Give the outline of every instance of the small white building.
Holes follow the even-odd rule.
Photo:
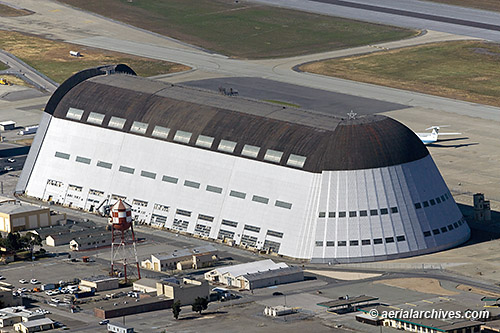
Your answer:
[[[158,280],[147,278],[142,278],[132,283],[134,284],[133,285],[133,289],[134,291],[138,291],[146,293],[155,292],[156,294],[157,288],[156,283],[157,285]]]
[[[151,255],[151,258],[141,262],[141,266],[146,269],[157,271],[177,270],[190,269],[190,268],[197,269],[211,266],[218,260],[217,255],[218,251],[213,245],[207,245],[188,249],[177,250],[169,254],[155,254]]]
[[[32,320],[15,324],[14,327],[15,331],[25,333],[37,332],[47,330],[53,329],[54,327],[54,323],[51,319],[47,318],[41,318],[43,319]]]
[[[225,284],[229,286],[250,290],[269,286],[300,281],[304,279],[303,271],[298,267],[291,267],[284,263],[275,263],[270,259],[237,265],[220,267],[205,273],[205,279],[213,282]]]
[[[107,327],[108,332],[125,333],[134,333],[134,329],[129,327],[127,327],[121,324],[115,323],[109,323],[108,322]]]
[[[34,312],[26,310],[24,306],[15,306],[13,307],[9,307],[0,309],[0,327],[6,327],[15,325],[17,323],[26,322],[45,318],[44,314]]]

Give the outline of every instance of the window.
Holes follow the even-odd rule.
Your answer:
[[[441,227],[441,232],[444,233],[448,231],[446,227]]]
[[[257,158],[258,154],[260,150],[260,147],[249,145],[245,145],[242,150],[241,155],[253,158]]]
[[[359,245],[359,241],[357,240],[350,240],[349,245],[352,246],[357,246]]]
[[[369,215],[366,213],[368,213],[367,210],[362,210],[358,213],[361,213],[359,215],[362,217]]]
[[[142,200],[134,199],[132,202],[132,204],[138,206],[143,207],[147,207],[148,203],[148,202]]]
[[[371,210],[370,211],[370,216],[374,216],[378,215],[378,210],[374,209],[373,209]]]
[[[398,208],[396,207],[391,207],[391,213],[398,213]]]
[[[154,210],[157,210],[167,212],[169,211],[169,206],[166,206],[161,204],[155,203],[154,206]]]
[[[268,249],[274,252],[279,252],[280,244],[280,243],[268,240],[265,240],[263,245],[263,249]]]
[[[76,162],[82,163],[85,164],[89,164],[91,163],[91,159],[79,156],[76,157]]]
[[[458,223],[456,222],[452,224],[454,225],[453,226],[456,228],[458,228]]]
[[[416,203],[414,204],[415,208],[416,209],[421,209],[422,207],[421,203]]]
[[[126,119],[121,118],[113,116],[110,120],[108,124],[108,127],[119,129],[121,129],[124,127],[126,120]]]
[[[316,247],[323,247],[323,241],[316,241],[315,243]]]
[[[144,177],[154,179],[156,178],[156,173],[151,172],[142,170],[141,172],[141,176]]]
[[[90,123],[98,125],[101,125],[104,119],[105,115],[103,114],[98,113],[94,112],[90,112],[90,113],[87,119],[87,122]]]
[[[249,246],[255,247],[257,242],[257,237],[252,236],[243,234],[241,238],[241,244],[245,245],[245,244]]]
[[[338,241],[338,245],[339,247],[342,246],[346,246],[347,244],[347,242],[345,241]]]
[[[155,137],[165,139],[167,139],[170,130],[171,129],[160,126],[155,126],[154,131],[153,129],[152,136]]]
[[[236,142],[231,141],[227,140],[221,140],[219,144],[218,149],[220,151],[231,153],[233,153],[236,146]]]
[[[444,194],[444,195],[446,199],[449,199],[449,197],[447,193]]]
[[[429,231],[425,231],[424,233],[424,237],[430,237],[431,236],[431,232]]]
[[[376,238],[373,240],[373,244],[383,244],[383,242],[382,238]]]
[[[81,119],[84,112],[84,110],[79,109],[70,107],[66,115],[66,118],[77,120],[79,120]]]
[[[453,230],[454,228],[451,224],[447,226],[449,231]]]
[[[112,168],[112,164],[110,163],[105,162],[101,161],[98,161],[97,164],[98,167],[107,168],[105,169],[110,169]]]
[[[222,240],[226,238],[229,239],[234,239],[234,235],[235,233],[233,232],[221,229],[220,230],[217,238]]]
[[[61,158],[64,159],[69,160],[70,156],[70,154],[68,154],[60,152],[55,152],[55,157]]]
[[[371,240],[369,239],[365,239],[363,240],[362,241],[362,245],[370,245],[371,244]]]
[[[134,174],[135,170],[136,169],[124,166],[120,166],[119,169],[120,172],[122,172],[130,174]]]
[[[202,214],[199,214],[198,217],[199,220],[201,220],[209,222],[213,222],[214,218],[214,217]]]
[[[245,193],[232,190],[230,192],[230,196],[236,197],[237,198],[244,199],[246,198],[246,194]]]
[[[462,224],[462,220],[459,220],[458,223],[460,227]]]
[[[193,181],[185,180],[184,182],[184,186],[194,188],[199,189],[200,185],[201,184]]]
[[[327,247],[333,247],[335,244],[335,242],[333,241],[327,241],[326,244]]]
[[[430,199],[429,201],[432,206],[434,206],[436,203],[434,199]]]
[[[200,224],[197,224],[195,227],[194,233],[203,236],[208,237],[210,233],[211,227],[209,226],[204,225]]]
[[[111,199],[112,200],[126,200],[126,197],[121,195],[116,194],[112,194]]]
[[[191,139],[192,133],[184,131],[178,130],[175,135],[173,139],[174,141],[182,143],[189,143],[190,139]]]
[[[264,157],[264,160],[277,163],[280,163],[283,153],[283,152],[268,149]]]
[[[71,185],[71,183],[68,187],[69,190],[77,191],[78,192],[82,192],[83,187],[75,185]]]
[[[326,217],[326,213],[324,212],[319,212],[319,218],[325,218]]]
[[[346,216],[346,212],[344,211],[342,211],[338,213],[338,217],[341,218],[345,218]]]
[[[394,237],[386,237],[385,239],[386,243],[394,243]]]
[[[287,209],[291,209],[292,208],[292,204],[290,203],[285,202],[277,200],[276,199],[275,206],[278,207]]]
[[[433,229],[432,231],[434,235],[436,235],[440,234],[440,233],[439,229]]]
[[[251,225],[246,225],[245,223],[244,230],[246,230],[258,233],[259,231],[260,233],[260,227],[253,226]]]
[[[274,231],[272,230],[268,230],[267,233],[268,236],[272,236],[274,237],[281,238],[283,237],[283,233],[281,232]]]
[[[210,185],[207,185],[206,187],[206,191],[207,191],[220,194],[221,192],[222,194],[222,188]]]
[[[263,197],[255,195],[252,197],[252,201],[259,202],[259,203],[268,204],[269,200],[268,198]]]
[[[164,175],[162,178],[162,181],[171,183],[176,184],[178,183],[178,178],[168,176]]]
[[[97,190],[93,189],[90,189],[89,192],[90,195],[101,196],[105,195],[104,194],[104,192],[102,191]]]
[[[429,205],[428,201],[424,201],[423,203],[423,207],[429,207]]]
[[[145,134],[147,130],[149,124],[137,121],[134,121],[131,127],[130,131],[133,132],[140,134]]]
[[[224,218],[221,223],[223,225],[229,226],[232,227],[237,227],[238,223],[233,221],[228,220],[224,220]]]
[[[441,197],[440,197],[442,201],[442,202],[446,201],[445,197],[443,196],[445,195],[441,195]]]
[[[388,210],[387,208],[384,208],[380,209],[380,214],[382,215],[386,215],[388,214]]]
[[[399,242],[405,241],[405,236],[403,235],[399,236],[398,237],[397,235],[396,240]]]
[[[212,144],[213,144],[214,138],[212,137],[201,135],[199,135],[197,140],[195,144],[197,146],[208,148],[211,148]]]
[[[356,217],[357,216],[357,212],[355,211],[349,211],[349,217]]]
[[[177,209],[176,212],[176,214],[185,216],[189,217],[191,216],[191,212],[189,211],[184,210],[180,209]]]
[[[329,218],[335,218],[336,216],[336,212],[329,212],[328,215]]]
[[[306,160],[306,157],[298,155],[290,154],[289,158],[287,162],[287,166],[290,166],[299,168],[303,168],[304,165]]]

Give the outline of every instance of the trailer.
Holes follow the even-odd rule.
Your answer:
[[[34,134],[36,133],[39,126],[37,125],[33,126],[26,127],[17,134],[21,135],[25,135]]]

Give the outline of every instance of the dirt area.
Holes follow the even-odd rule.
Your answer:
[[[33,12],[26,10],[22,9],[18,9],[2,4],[0,4],[0,17],[10,17],[23,16],[33,14]]]
[[[500,2],[497,0],[426,0],[429,1],[446,4],[450,5],[454,5],[474,8],[495,11],[500,11]]]
[[[450,291],[442,287],[440,283],[437,279],[425,278],[401,278],[399,279],[392,279],[382,280],[374,282],[374,284],[382,284],[394,287],[411,290],[424,293],[433,294],[444,296],[450,296],[459,294],[458,292]]]
[[[463,291],[474,293],[479,295],[492,297],[495,298],[500,298],[500,293],[497,293],[489,291],[479,288],[461,284],[457,286],[456,289]]]
[[[354,272],[335,271],[317,270],[307,270],[304,272],[307,272],[318,275],[325,276],[331,278],[342,280],[359,280],[381,276],[381,274],[364,273]]]

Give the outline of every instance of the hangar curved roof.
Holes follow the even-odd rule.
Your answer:
[[[428,155],[427,149],[412,131],[400,123],[388,117],[377,115],[363,116],[356,119],[347,120],[323,113],[297,108],[292,108],[239,97],[227,96],[214,92],[137,77],[128,66],[117,65],[121,70],[111,71],[90,69],[76,74],[61,85],[49,101],[45,111],[56,117],[125,132],[243,157],[319,173],[325,170],[355,170],[391,166],[420,159]],[[247,146],[259,147],[254,156],[248,155]],[[164,136],[156,135],[157,128],[162,128]],[[199,144],[201,137],[210,144]],[[96,114],[100,117],[100,121],[95,121]],[[117,121],[122,126],[115,126]],[[183,135],[183,140],[178,139]]]

